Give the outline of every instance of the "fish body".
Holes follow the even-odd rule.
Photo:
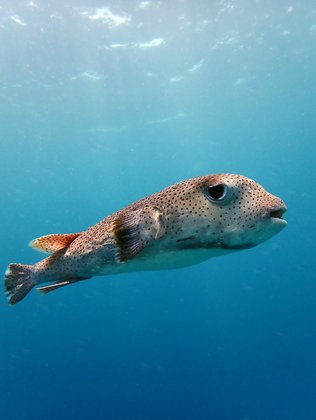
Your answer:
[[[287,222],[281,217],[286,210],[284,202],[266,191],[259,184],[241,175],[227,174],[214,174],[191,179],[177,183],[157,193],[144,198],[109,216],[85,231],[73,234],[53,234],[36,239],[29,244],[34,248],[52,255],[31,266],[20,264],[10,264],[5,275],[5,289],[11,304],[18,303],[36,285],[49,284],[38,288],[41,292],[46,293],[62,286],[99,275],[108,275],[136,271],[170,269],[188,266],[202,262],[214,256],[252,247],[268,239],[283,229]]]

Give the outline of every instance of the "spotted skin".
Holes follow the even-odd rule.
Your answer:
[[[144,198],[109,216],[85,231],[77,234],[63,235],[49,235],[32,241],[31,245],[40,250],[52,252],[53,254],[33,266],[29,266],[24,278],[22,265],[10,264],[5,276],[5,287],[10,303],[15,303],[23,298],[33,286],[43,283],[52,283],[39,289],[45,293],[62,286],[98,275],[115,274],[132,271],[168,269],[182,267],[198,263],[211,257],[235,250],[252,247],[266,240],[283,229],[286,223],[281,217],[286,208],[281,199],[270,194],[255,182],[241,175],[227,174],[215,174],[182,181],[157,193]],[[211,194],[220,195],[214,198]]]

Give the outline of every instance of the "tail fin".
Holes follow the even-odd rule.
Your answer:
[[[14,304],[22,300],[33,287],[35,284],[33,277],[34,269],[32,265],[14,264],[10,264],[7,269],[5,275],[4,284],[5,290],[9,300],[9,304]]]

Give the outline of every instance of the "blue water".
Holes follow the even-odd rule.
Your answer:
[[[197,266],[176,271],[146,272],[95,278],[41,297],[35,290],[16,306],[8,307],[4,293],[0,299],[0,415],[4,419],[113,419],[316,420],[316,294],[315,275],[316,47],[316,3],[311,0],[213,1],[209,0],[115,1],[32,1],[2,0],[0,7],[0,221],[1,273],[10,262],[34,263],[43,257],[27,246],[28,241],[44,234],[81,231],[119,208],[185,178],[219,172],[241,173],[254,179],[286,202],[288,227],[277,236],[255,248],[210,260]]]

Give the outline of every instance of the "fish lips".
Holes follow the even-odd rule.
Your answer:
[[[287,225],[287,221],[284,219],[283,218],[284,213],[287,211],[287,208],[284,203],[282,205],[275,207],[269,210],[268,217],[274,225],[275,224],[280,225],[280,227],[284,227]]]

